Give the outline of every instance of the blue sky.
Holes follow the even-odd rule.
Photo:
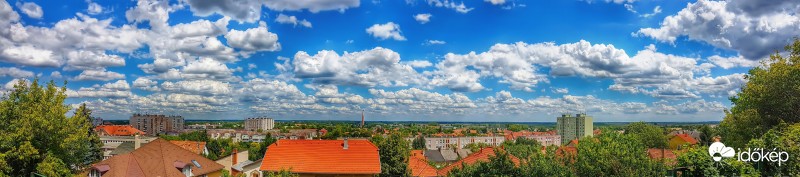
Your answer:
[[[644,0],[534,1],[495,0],[479,1],[410,0],[402,1],[302,1],[270,0],[239,3],[201,0],[143,1],[71,1],[60,3],[44,1],[0,1],[0,36],[0,79],[6,92],[16,80],[38,77],[42,80],[68,81],[68,104],[88,104],[97,116],[109,119],[127,119],[131,113],[178,114],[190,119],[241,119],[258,115],[285,119],[356,120],[363,109],[371,120],[436,121],[500,121],[549,122],[562,113],[587,113],[596,117],[596,121],[713,121],[723,119],[723,110],[731,106],[728,97],[735,95],[745,82],[743,74],[800,33],[797,1],[782,1],[768,7],[757,6],[757,1],[652,1]]]

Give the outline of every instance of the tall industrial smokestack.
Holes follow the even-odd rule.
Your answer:
[[[362,115],[361,124],[361,128],[363,128],[365,124],[364,111],[363,109],[362,111]]]

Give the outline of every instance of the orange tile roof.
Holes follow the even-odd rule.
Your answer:
[[[439,176],[437,169],[432,166],[428,163],[428,161],[424,155],[423,154],[423,150],[413,150],[412,149],[410,157],[409,155],[409,161],[408,168],[409,168],[411,172],[411,176],[418,177],[428,177],[441,176],[440,174]]]
[[[101,176],[120,176],[133,177],[156,176],[186,176],[181,173],[180,169],[176,168],[176,164],[187,165],[191,165],[193,174],[198,176],[222,170],[223,166],[211,160],[188,151],[164,140],[160,138],[146,144],[139,148],[129,153],[115,156],[92,165],[91,169],[106,170]],[[198,162],[200,167],[193,165],[193,160]]]
[[[194,141],[176,141],[174,140],[169,142],[176,145],[180,147],[196,154],[202,154],[206,146],[206,142]]]
[[[96,127],[95,126],[95,131],[100,132],[107,135],[114,136],[132,136],[137,134],[142,135],[146,134],[145,133],[135,128],[130,125],[101,125]]]
[[[367,140],[348,140],[348,149],[343,149],[344,140],[288,140],[282,139],[269,146],[264,156],[260,170],[265,171],[272,171],[289,170],[293,173],[332,174],[379,174],[381,171],[381,166],[378,148],[373,144]]]
[[[682,139],[684,141],[690,144],[696,144],[698,141],[693,138],[687,134],[676,134],[675,136]]]
[[[672,165],[676,164],[677,163],[676,158],[677,160],[677,156],[673,150],[667,149],[663,149],[651,148],[647,150],[647,151],[649,158],[654,159],[661,160],[659,159],[665,158],[666,163]]]
[[[479,150],[481,151],[473,153],[468,156],[449,165],[443,168],[438,171],[439,174],[447,175],[452,169],[457,168],[461,168],[463,164],[471,165],[476,163],[480,161],[488,162],[490,156],[495,156],[495,148],[490,147]],[[510,156],[513,163],[518,166],[520,164],[520,160],[516,157],[510,154],[507,154]]]

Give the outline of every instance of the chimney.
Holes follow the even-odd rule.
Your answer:
[[[141,141],[139,135],[135,135],[134,140],[134,149],[136,149],[140,148],[141,144]]]
[[[232,161],[231,165],[233,166],[237,164],[238,163],[237,158],[238,160],[238,150],[236,149],[234,149],[232,155]]]
[[[349,147],[348,143],[348,139],[346,136],[344,139],[343,145],[343,149],[347,150]]]

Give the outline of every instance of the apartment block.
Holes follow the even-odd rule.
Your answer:
[[[260,130],[270,130],[274,128],[274,118],[258,117],[256,118],[246,118],[244,122],[244,126],[245,130],[255,131]]]
[[[129,124],[135,128],[144,132],[148,135],[153,136],[170,133],[178,133],[184,131],[184,118],[181,116],[154,115],[148,114],[134,114],[130,117]]]
[[[561,145],[567,145],[571,140],[578,139],[585,136],[593,136],[593,118],[584,114],[577,114],[574,116],[566,114],[561,115],[563,116],[557,118],[557,132],[561,137]]]

